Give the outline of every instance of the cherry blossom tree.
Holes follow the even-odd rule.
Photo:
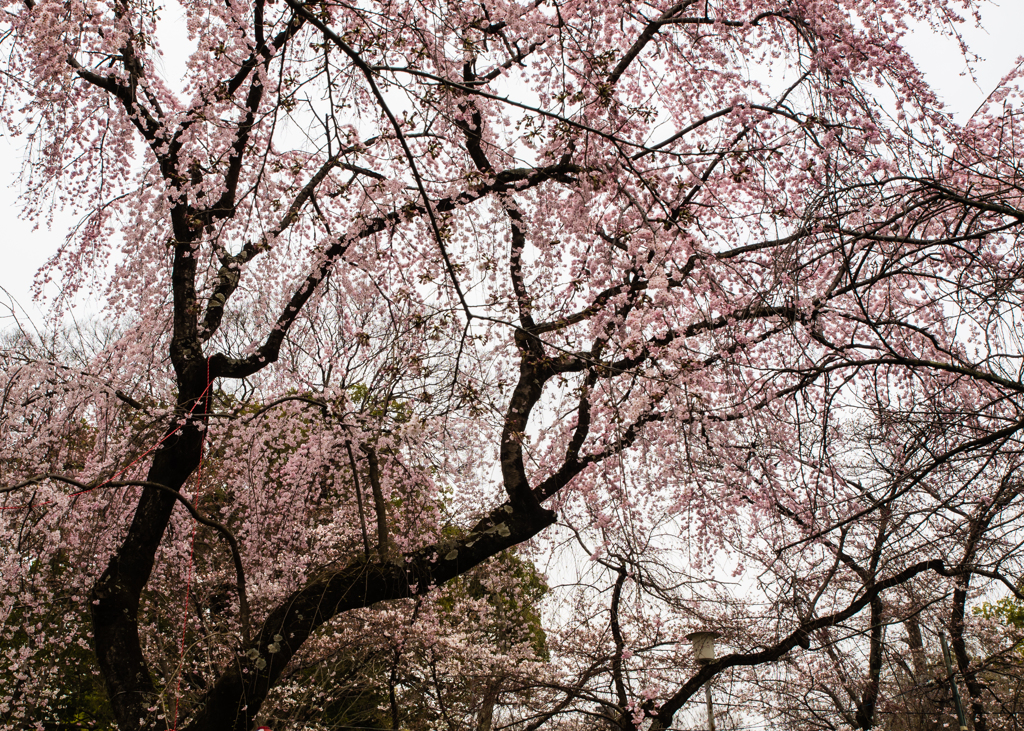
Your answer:
[[[150,2],[21,0],[4,3],[4,125],[25,140],[24,213],[43,221],[56,204],[77,211],[81,220],[36,284],[57,283],[53,335],[11,334],[3,352],[3,642],[15,652],[0,712],[11,727],[56,691],[42,670],[74,643],[100,676],[119,729],[249,729],[262,722],[317,724],[338,689],[373,686],[361,716],[398,729],[403,702],[451,728],[667,728],[706,681],[730,677],[754,709],[767,672],[806,655],[807,683],[854,686],[838,652],[868,646],[868,661],[844,711],[866,729],[885,700],[878,665],[884,617],[905,623],[948,586],[947,621],[979,731],[985,702],[972,680],[965,625],[972,593],[1018,569],[1021,402],[1018,99],[1013,75],[966,126],[953,124],[899,42],[909,26],[955,29],[977,3],[844,0],[683,0],[679,2],[182,2],[191,45],[182,80],[164,78],[161,43],[172,13]],[[103,296],[102,337],[65,338],[58,326],[80,292]],[[696,669],[684,634],[709,623],[725,629],[732,652]],[[549,567],[551,629],[542,644],[532,564]],[[738,598],[722,570],[755,589]]]

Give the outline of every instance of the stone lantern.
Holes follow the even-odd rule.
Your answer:
[[[716,659],[715,650],[715,639],[722,637],[721,633],[714,631],[695,631],[686,636],[692,643],[695,658],[699,664],[704,665],[711,663]],[[704,684],[708,721],[708,731],[715,731],[712,699],[709,680]]]

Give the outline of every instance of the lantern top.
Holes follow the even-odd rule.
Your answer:
[[[689,633],[686,637],[692,642],[695,657],[698,662],[703,663],[711,662],[715,660],[715,640],[723,635],[716,631],[696,631]]]

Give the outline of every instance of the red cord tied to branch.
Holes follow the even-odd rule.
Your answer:
[[[174,726],[178,720],[181,674],[184,669],[184,660],[186,644],[186,635],[188,623],[188,605],[190,597],[193,574],[196,527],[193,523],[190,544],[190,548],[188,568],[186,576],[186,587],[183,611],[181,640],[179,654],[179,671],[175,687],[174,704]],[[197,510],[201,496],[200,492],[202,480],[204,450],[207,433],[206,428],[202,429],[199,461],[196,472],[194,502]],[[208,357],[206,363],[207,367],[206,386],[203,392],[188,413],[189,418],[195,410],[208,396],[211,384],[210,373],[210,361]]]

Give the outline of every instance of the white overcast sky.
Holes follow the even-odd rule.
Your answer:
[[[971,114],[1024,53],[1024,4],[1016,0],[1002,0],[1002,6],[988,6],[983,16],[983,30],[967,27],[962,31],[969,44],[983,59],[974,65],[972,77],[953,43],[938,38],[929,31],[917,31],[905,43],[956,119],[961,121]],[[20,146],[23,140],[0,137],[0,209],[6,213],[0,235],[0,286],[39,323],[43,319],[38,305],[31,302],[29,291],[35,273],[63,242],[66,229],[74,223],[69,217],[56,214],[52,228],[36,227],[20,218],[17,198],[20,190],[18,178],[22,157]],[[180,9],[174,2],[169,2],[170,11],[165,27],[168,33],[164,38],[164,48],[185,49],[190,45],[184,35]],[[168,53],[160,70],[173,88],[178,85],[175,76],[182,71],[184,59]],[[0,293],[0,328],[3,324],[8,297]]]

